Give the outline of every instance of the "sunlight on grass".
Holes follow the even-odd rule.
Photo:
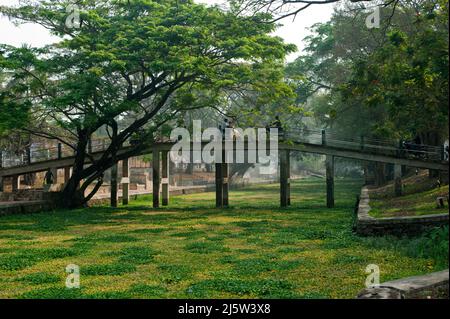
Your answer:
[[[369,214],[374,217],[410,216],[420,216],[432,214],[448,214],[448,207],[442,208],[438,208],[437,205],[436,198],[442,196],[447,196],[449,192],[449,184],[441,187],[417,193],[409,194],[405,196],[389,198],[375,199],[370,201],[371,210]]]
[[[72,211],[59,211],[28,215],[7,216],[0,218],[0,298],[258,298],[353,298],[364,286],[366,265],[373,263],[380,265],[382,281],[439,270],[449,265],[444,257],[432,255],[417,255],[406,239],[386,238],[359,238],[351,231],[355,199],[360,190],[361,182],[357,180],[336,180],[336,209],[325,209],[325,185],[323,180],[313,178],[292,182],[292,206],[283,210],[278,206],[279,194],[277,184],[254,186],[230,192],[230,209],[214,209],[214,193],[173,196],[169,208],[151,209],[151,196],[142,196],[128,206],[115,209],[100,206]],[[71,290],[65,288],[65,267],[69,264],[80,265],[81,289]],[[421,244],[424,240],[419,237],[413,245]]]

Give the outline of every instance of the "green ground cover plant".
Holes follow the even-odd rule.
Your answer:
[[[317,178],[309,178],[291,182],[292,206],[285,209],[279,207],[278,184],[252,186],[230,192],[230,207],[226,209],[214,209],[214,193],[203,193],[171,197],[170,206],[158,209],[151,208],[151,196],[142,196],[127,206],[114,209],[104,206],[69,211],[65,210],[28,215],[4,216],[0,218],[0,298],[329,298],[353,298],[364,286],[366,276],[365,269],[368,264],[377,264],[380,268],[382,281],[423,274],[448,268],[448,229],[438,229],[417,238],[372,237],[362,238],[354,234],[351,228],[356,197],[362,185],[360,180],[336,179],[336,208],[326,209],[325,180]],[[69,263],[80,266],[81,289],[65,289],[66,267]]]

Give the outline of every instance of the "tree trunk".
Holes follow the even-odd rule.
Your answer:
[[[85,202],[84,192],[79,187],[82,179],[80,174],[74,170],[73,174],[67,183],[61,195],[62,197],[59,205],[63,208],[67,208],[71,209],[85,207],[87,206]]]
[[[80,184],[84,177],[82,173],[84,169],[84,165],[86,156],[86,148],[88,141],[88,134],[84,132],[80,132],[79,137],[78,143],[76,149],[75,161],[73,166],[72,175],[66,185],[61,195],[62,197],[59,205],[65,208],[71,209],[85,207],[86,205],[84,194],[84,190],[80,189]]]
[[[375,185],[378,186],[382,186],[386,184],[386,178],[385,165],[386,164],[377,162],[375,166],[375,172],[374,170],[375,180]]]
[[[443,142],[443,139],[441,135],[436,132],[428,132],[420,135],[422,142],[422,144],[426,145],[435,146],[442,146]],[[440,174],[438,170],[434,170],[430,169],[429,172],[429,178],[439,178]]]
[[[187,166],[186,170],[186,174],[192,174],[194,169],[194,164],[192,163],[188,163]]]

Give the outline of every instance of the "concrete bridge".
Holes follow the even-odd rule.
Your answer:
[[[401,167],[405,166],[444,171],[448,172],[449,166],[443,147],[426,146],[424,145],[411,151],[391,142],[369,140],[362,138],[358,141],[347,139],[339,139],[334,135],[323,131],[304,131],[300,132],[290,131],[283,134],[283,138],[277,143],[278,149],[280,176],[280,204],[282,208],[290,205],[290,153],[294,151],[326,155],[327,207],[334,207],[334,157],[339,157],[359,160],[394,164],[395,186],[395,193],[400,196],[402,191],[401,172]],[[55,157],[47,160],[32,161],[30,155],[26,164],[6,167],[0,167],[0,191],[3,191],[3,183],[6,178],[11,178],[13,191],[19,189],[19,176],[26,174],[50,170],[64,169],[65,182],[69,179],[74,161],[74,155],[64,155],[60,143],[57,148],[57,153]],[[169,153],[175,142],[159,142],[141,151],[138,155],[153,154],[153,207],[169,205]],[[231,161],[215,164],[216,207],[227,207],[229,203],[229,195],[228,166]],[[123,194],[123,204],[127,204],[129,200],[129,170],[128,159],[122,161],[122,169],[123,175],[121,179]],[[232,143],[232,151],[229,147],[227,151],[235,153],[240,151],[245,154],[245,162],[247,162],[249,151],[257,151],[258,144],[250,144],[246,141],[242,143]],[[118,178],[117,164],[111,168],[111,206],[117,206]],[[94,160],[100,158],[107,146],[103,141],[101,148],[89,153]],[[130,149],[130,146],[126,146],[118,152],[123,153]],[[199,152],[210,142],[202,142]],[[190,150],[191,159],[195,148],[192,143]],[[266,140],[267,151],[270,147],[270,141]],[[222,145],[222,150],[227,149],[225,141]],[[4,162],[0,157],[0,164]],[[90,164],[88,158],[86,164]],[[54,172],[53,176],[58,176]]]

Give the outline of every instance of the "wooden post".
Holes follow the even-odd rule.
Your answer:
[[[4,178],[0,176],[0,192],[3,192],[4,190]]]
[[[121,179],[122,187],[122,204],[124,205],[128,205],[129,201],[129,187],[130,179],[129,164],[129,160],[128,158],[122,160],[122,181]]]
[[[58,159],[61,159],[62,157],[62,144],[60,143],[58,143]]]
[[[402,177],[402,170],[401,165],[395,164],[394,167],[394,182],[395,194],[396,196],[400,196],[403,194]]]
[[[328,155],[326,155],[326,178],[327,198],[327,207],[329,208],[333,208],[335,204],[334,195],[334,156]]]
[[[160,151],[156,150],[153,150],[153,159],[152,172],[153,188],[152,192],[153,196],[153,207],[155,208],[159,208],[160,203],[159,199],[160,195]]]
[[[51,168],[51,170],[53,177],[53,184],[57,184],[58,182],[58,169],[56,168]]]
[[[289,204],[289,177],[290,179],[289,172],[289,158],[288,160],[289,154],[289,150],[281,150],[279,151],[280,163],[280,206],[283,207],[287,207]]]
[[[89,137],[88,142],[88,153],[91,154],[92,152],[92,139],[93,138]]]
[[[364,185],[368,185],[369,183],[369,165],[367,161],[363,162],[364,179]]]
[[[4,151],[0,150],[0,168],[4,167],[3,166],[3,152]]]
[[[168,206],[169,204],[169,195],[170,197],[169,190],[169,173],[170,175],[169,168],[170,163],[169,152],[167,151],[163,151],[162,154],[162,167],[161,171],[162,183],[161,187],[162,189],[162,205],[164,206]]]
[[[111,172],[110,189],[110,193],[111,197],[110,202],[111,207],[117,207],[118,205],[118,167],[116,162],[111,168]]]
[[[64,168],[64,183],[67,183],[69,181],[71,174],[71,168],[72,167],[68,166]]]
[[[145,190],[150,190],[151,183],[150,182],[150,172],[146,171],[144,172],[145,184]]]
[[[326,133],[325,129],[322,129],[322,145],[325,145],[323,146],[327,145],[326,134]]]
[[[287,166],[286,166],[288,178],[287,189],[287,194],[288,206],[292,205],[291,204],[291,191],[290,193],[291,187],[291,183],[290,175],[291,177],[290,164],[290,151],[286,151],[288,152],[287,157]]]
[[[12,190],[13,192],[19,190],[20,188],[20,176],[18,175],[14,175],[16,176],[12,176]]]
[[[222,206],[224,207],[228,207],[229,205],[229,182],[228,178],[229,172],[229,168],[228,163],[224,163],[226,162],[222,163],[222,184],[223,182],[222,191]]]
[[[26,150],[27,159],[27,163],[28,165],[31,164],[31,148],[29,147],[27,147]]]
[[[215,174],[216,194],[216,207],[220,209],[223,205],[223,180],[222,176],[223,172],[222,167],[222,163],[216,163],[215,166]]]

